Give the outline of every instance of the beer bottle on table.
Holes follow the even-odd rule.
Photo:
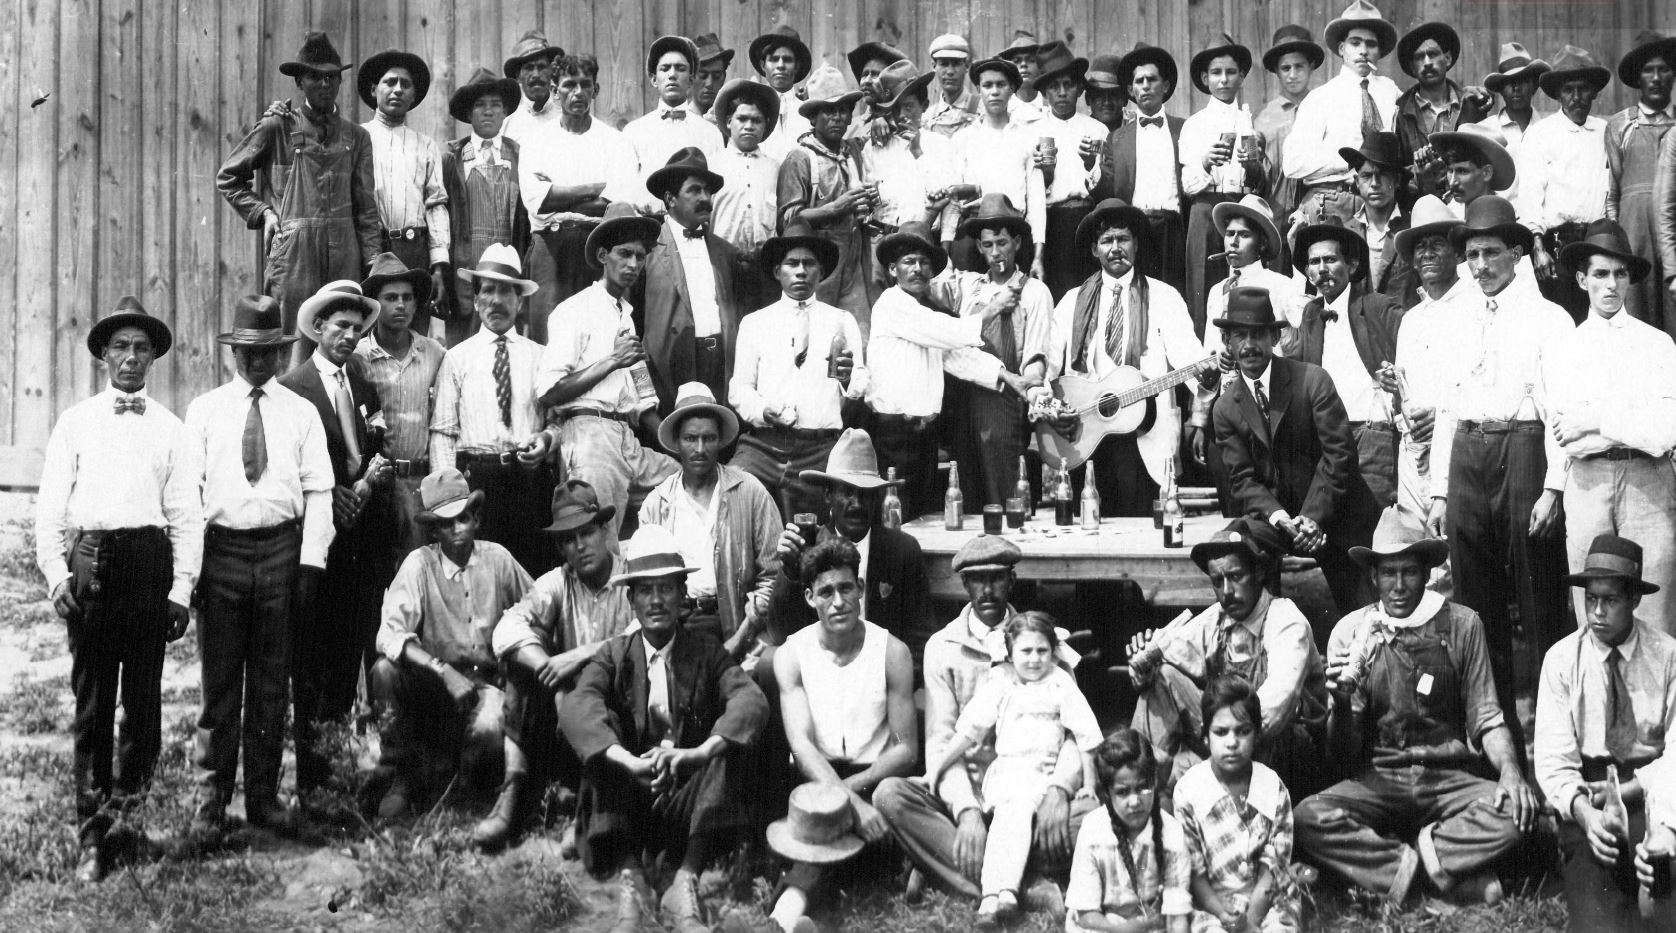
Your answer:
[[[1061,468],[1055,480],[1052,494],[1055,510],[1055,525],[1062,527],[1071,527],[1074,523],[1074,513],[1075,501],[1068,469]]]
[[[1020,455],[1018,467],[1018,481],[1013,496],[1022,500],[1025,508],[1026,520],[1035,518],[1035,507],[1028,478],[1025,455]]]
[[[1164,530],[1164,547],[1169,548],[1180,548],[1185,546],[1184,525],[1184,514],[1177,487],[1173,456],[1167,465],[1166,482],[1162,511]]]
[[[963,527],[963,496],[959,485],[958,466],[957,461],[950,461],[949,486],[945,495],[944,516],[944,525],[946,531],[960,531]]]
[[[1101,500],[1096,485],[1092,460],[1084,466],[1084,488],[1082,493],[1080,525],[1083,530],[1098,530],[1100,524]]]
[[[903,523],[903,505],[897,490],[897,471],[895,466],[887,469],[887,479],[890,484],[886,487],[886,491],[882,507],[882,520],[885,527],[892,529],[900,529]]]

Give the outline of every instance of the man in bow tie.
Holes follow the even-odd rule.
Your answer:
[[[1145,213],[1148,223],[1145,239],[1155,246],[1138,258],[1142,273],[1181,291],[1185,282],[1185,228],[1178,148],[1183,118],[1165,115],[1162,108],[1173,93],[1178,71],[1173,58],[1162,49],[1145,45],[1130,52],[1117,65],[1116,80],[1136,106],[1138,119],[1124,124],[1112,132],[1103,148],[1101,176],[1092,196],[1097,202],[1115,196]]]
[[[640,177],[645,178],[665,164],[675,152],[696,147],[708,156],[723,149],[723,137],[716,125],[705,120],[691,99],[693,85],[699,66],[698,48],[691,40],[680,36],[663,36],[653,42],[648,53],[646,68],[649,82],[659,101],[655,108],[624,126],[623,132],[635,150]],[[664,208],[654,199],[642,203],[642,207],[656,213]]]
[[[82,856],[76,876],[83,881],[99,881],[110,867],[116,821],[147,790],[160,747],[160,685],[165,642],[180,639],[188,624],[188,603],[199,571],[202,547],[202,511],[198,487],[201,454],[181,420],[144,392],[148,370],[171,346],[172,334],[162,320],[149,316],[134,297],[123,297],[116,311],[95,324],[87,339],[88,350],[108,369],[109,389],[68,409],[55,425],[46,450],[36,512],[36,557],[56,612],[65,620],[71,656],[71,684],[76,703],[73,777]],[[114,773],[112,731],[119,702],[124,716]]]

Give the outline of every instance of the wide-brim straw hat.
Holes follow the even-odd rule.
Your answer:
[[[1411,258],[1418,240],[1437,234],[1447,235],[1462,222],[1450,210],[1447,204],[1435,195],[1425,195],[1416,201],[1410,215],[1410,226],[1395,235],[1398,254]]]
[[[1532,57],[1522,45],[1516,42],[1508,42],[1501,46],[1496,71],[1484,77],[1483,84],[1491,93],[1499,93],[1502,87],[1509,83],[1527,78],[1538,79],[1551,68],[1545,60]]]
[[[683,384],[677,389],[675,406],[659,425],[658,440],[663,449],[674,456],[679,454],[679,430],[689,417],[701,414],[713,416],[718,419],[720,437],[719,446],[725,448],[737,439],[739,432],[739,419],[732,409],[717,402],[713,393],[706,384],[694,381]]]
[[[535,281],[523,278],[521,259],[509,244],[495,243],[485,249],[475,268],[458,270],[456,276],[463,281],[472,282],[479,278],[505,282],[514,285],[521,296],[526,297],[536,292],[539,286]]]
[[[1213,224],[1220,235],[1225,234],[1228,222],[1235,217],[1243,217],[1255,224],[1267,240],[1272,256],[1284,255],[1285,244],[1273,219],[1273,211],[1268,202],[1258,195],[1246,194],[1238,202],[1223,202],[1214,205],[1212,209]]]
[[[671,531],[659,525],[641,525],[630,539],[623,544],[624,569],[610,578],[609,585],[616,586],[627,585],[637,581],[659,579],[671,576],[685,576],[698,568],[687,566]]]
[[[792,861],[810,864],[830,864],[850,859],[863,848],[863,840],[853,832],[853,814],[847,793],[837,783],[809,782],[794,788],[789,796],[787,816],[770,824],[766,833],[768,844],[777,854]]]
[[[371,329],[381,313],[381,305],[376,298],[367,297],[363,292],[360,283],[352,280],[337,280],[324,285],[313,295],[303,301],[297,313],[297,328],[299,334],[310,335],[314,333],[316,319],[323,314],[329,314],[340,307],[351,306],[363,312],[363,321],[359,330],[363,333]]]
[[[848,112],[863,96],[862,91],[850,87],[848,81],[839,70],[829,64],[823,64],[814,73],[805,87],[807,97],[798,107],[798,114],[811,120],[821,109],[838,108]]]

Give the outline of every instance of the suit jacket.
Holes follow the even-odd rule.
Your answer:
[[[457,269],[470,265],[468,257],[471,227],[470,219],[471,203],[466,194],[466,171],[460,155],[473,137],[469,134],[443,145],[442,164],[443,184],[448,197],[451,226],[451,260]],[[521,197],[518,197],[512,224],[512,245],[521,257],[526,254],[531,238],[529,218]],[[514,191],[517,185],[520,148],[517,142],[503,136],[501,154],[509,167]]]
[[[1215,438],[1227,469],[1232,496],[1245,513],[1266,523],[1275,511],[1284,509],[1295,517],[1306,514],[1344,544],[1340,530],[1370,532],[1380,510],[1359,471],[1357,449],[1342,402],[1330,378],[1320,366],[1276,356],[1270,361],[1270,416],[1264,420],[1242,376],[1220,394],[1211,411]]]
[[[1362,361],[1371,378],[1383,363],[1395,361],[1398,331],[1404,311],[1396,301],[1387,295],[1368,292],[1359,281],[1350,285],[1350,297],[1347,303],[1347,322]],[[1325,323],[1321,317],[1325,302],[1319,295],[1307,301],[1299,328],[1297,349],[1290,358],[1320,366],[1322,361]]]
[[[870,542],[867,566],[861,570],[866,589],[866,618],[890,632],[908,646],[914,658],[916,672],[920,672],[925,643],[937,629],[933,613],[925,561],[918,541],[904,532],[875,525],[869,534]],[[816,621],[816,614],[804,599],[804,583],[797,578],[798,569],[783,562],[774,583],[770,612],[770,623],[780,639]],[[824,525],[821,534],[822,541],[835,532]]]
[[[706,633],[683,631],[677,635],[670,661],[669,703],[673,730],[664,737],[680,748],[697,747],[712,735],[720,736],[736,747],[751,744],[761,732],[768,718],[768,702],[751,677],[743,671],[716,639]],[[616,744],[637,756],[654,746],[648,712],[647,645],[640,631],[607,639],[576,676],[576,685],[559,708],[559,726],[584,765]]]
[[[1102,173],[1093,195],[1095,201],[1114,196],[1132,204],[1134,199],[1137,121],[1131,120],[1110,133],[1102,158]],[[1166,115],[1165,125],[1169,132],[1175,157],[1172,161],[1178,194],[1181,190],[1180,177],[1179,139],[1184,119]],[[1185,200],[1177,207],[1184,217],[1187,211]]]
[[[368,422],[381,412],[381,404],[376,389],[353,362],[344,367],[355,408],[353,419],[362,460],[358,470],[353,474],[349,473],[347,460],[348,450],[330,394],[311,358],[280,375],[279,382],[313,404],[319,414],[324,428],[329,456],[332,462],[335,486],[348,486],[363,476],[374,455],[382,447],[382,435],[369,431]]]
[[[1399,136],[1401,157],[1405,165],[1413,165],[1415,152],[1428,145],[1428,135],[1422,131],[1418,113],[1422,107],[1419,84],[1415,84],[1398,97],[1392,130]],[[1483,121],[1489,114],[1465,94],[1463,88],[1451,79],[1446,79],[1450,89],[1459,99],[1459,110],[1454,120],[1439,120],[1434,132],[1453,131],[1464,125]],[[1406,212],[1417,197],[1428,194],[1441,196],[1441,172],[1417,174],[1399,197]]]
[[[1419,283],[1417,273],[1409,259],[1401,254],[1396,245],[1396,234],[1410,228],[1410,216],[1405,213],[1392,219],[1381,250],[1383,266],[1378,281],[1372,283],[1373,290],[1387,296],[1400,304],[1404,313],[1418,303],[1420,298],[1418,291]]]
[[[645,270],[630,293],[663,415],[673,408],[677,387],[696,378],[693,344],[694,326],[686,277],[670,224],[662,224],[658,242],[647,258]],[[728,374],[733,371],[738,325],[745,308],[741,285],[743,266],[737,248],[708,231],[704,238],[710,256],[721,319],[721,334]],[[725,396],[717,401],[727,404]]]

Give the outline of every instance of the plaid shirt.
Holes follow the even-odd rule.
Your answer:
[[[1161,810],[1156,811],[1163,851],[1161,861],[1154,853],[1153,828],[1149,822],[1127,843],[1138,882],[1130,873],[1119,848],[1121,844],[1105,810],[1090,812],[1078,832],[1069,883],[1065,891],[1067,931],[1074,933],[1083,929],[1077,922],[1080,912],[1094,911],[1131,920],[1158,915],[1187,917],[1193,909],[1190,888],[1193,865],[1179,820]]]
[[[1297,930],[1297,898],[1289,883],[1293,836],[1293,818],[1289,792],[1276,773],[1262,763],[1254,763],[1248,795],[1242,806],[1216,778],[1211,762],[1206,761],[1192,767],[1177,783],[1174,798],[1176,816],[1182,823],[1195,874],[1204,874],[1218,895],[1242,912],[1260,869],[1266,868],[1276,883],[1268,917],[1262,930]]]

